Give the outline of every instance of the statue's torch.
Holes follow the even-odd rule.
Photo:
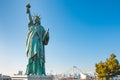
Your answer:
[[[31,7],[29,2],[26,6],[27,9],[26,13],[29,13],[30,11],[29,7],[30,8]]]

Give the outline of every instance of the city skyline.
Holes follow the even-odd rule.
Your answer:
[[[5,74],[11,75],[17,73],[19,69],[25,72],[27,63],[26,50],[26,41],[28,30],[28,21],[26,11],[26,4],[29,3],[31,4],[31,11],[32,15],[37,14],[41,15],[41,22],[45,29],[49,28],[50,34],[50,39],[49,44],[45,47],[46,63],[46,73],[48,73],[53,72],[54,74],[58,73],[62,73],[66,71],[72,67],[72,66],[76,66],[83,72],[95,72],[95,64],[101,61],[105,61],[109,57],[111,53],[113,53],[118,57],[116,57],[120,62],[120,35],[119,37],[120,31],[120,1],[118,0],[102,0],[98,1],[94,0],[61,0],[50,0],[52,1],[44,0],[30,0],[22,1],[24,0],[19,1],[11,0],[10,1],[6,0],[1,0],[0,3],[0,11],[1,9],[0,18],[0,56],[0,73]]]

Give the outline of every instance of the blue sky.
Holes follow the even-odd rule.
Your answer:
[[[104,61],[109,57],[111,53],[115,53],[117,59],[120,61],[120,35],[119,37],[120,31],[120,1],[118,0],[25,0],[1,0],[0,3],[0,73],[11,75],[15,73],[19,70],[23,70],[25,72],[26,67],[27,63],[26,50],[26,46],[25,44],[28,31],[27,23],[28,25],[28,23],[26,11],[26,5],[29,1],[31,4],[31,11],[32,15],[37,14],[35,13],[40,14],[41,18],[42,25],[43,25],[45,29],[48,28],[50,29],[50,39],[49,43],[46,47],[46,72],[49,73],[51,72],[56,73],[61,73],[65,72],[71,68],[72,66],[76,66],[83,72],[94,72],[95,70],[95,63],[102,61]]]

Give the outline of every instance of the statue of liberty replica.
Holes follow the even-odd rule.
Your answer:
[[[41,25],[41,21],[39,20],[41,20],[39,16],[38,15],[34,15],[32,18],[30,11],[30,6],[31,8],[30,4],[27,4],[26,7],[27,12],[29,21],[28,26],[28,30],[29,30],[26,43],[27,49],[28,65],[27,64],[26,74],[29,75],[37,75],[39,76],[44,75],[44,76],[46,75],[45,68],[45,48],[44,46],[48,44],[49,38],[49,29],[45,30],[43,26]]]

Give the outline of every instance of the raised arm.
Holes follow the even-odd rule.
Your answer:
[[[31,7],[30,4],[27,4],[26,7],[27,12],[26,10],[26,12],[28,15],[29,24],[27,25],[33,24],[32,15],[31,17],[30,8]]]

